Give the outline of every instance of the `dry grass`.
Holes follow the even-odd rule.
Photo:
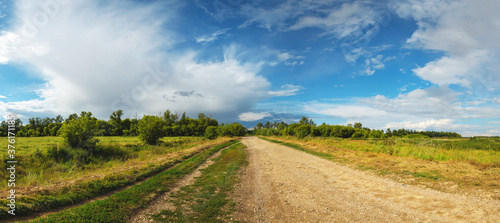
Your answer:
[[[437,145],[420,145],[414,143],[400,142],[388,143],[384,149],[380,149],[380,144],[362,140],[349,140],[322,138],[312,138],[300,140],[292,137],[266,137],[275,140],[298,145],[307,150],[328,154],[335,157],[331,159],[347,165],[388,177],[400,182],[408,184],[420,185],[448,192],[463,194],[496,199],[500,199],[500,153],[495,151],[452,149],[441,148]]]

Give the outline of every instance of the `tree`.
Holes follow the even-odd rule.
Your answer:
[[[112,133],[110,133],[114,136],[119,136],[123,135],[123,129],[121,117],[123,115],[123,111],[122,110],[119,110],[112,112],[112,115],[110,115],[110,121],[109,119],[110,124],[113,126]]]
[[[146,115],[139,121],[138,126],[138,130],[140,139],[144,142],[150,145],[154,145],[158,143],[159,139],[164,136],[162,119],[156,116],[150,116]]]
[[[305,137],[310,134],[311,129],[309,125],[305,124],[300,125],[297,129],[296,127],[296,136],[300,139],[304,138]]]
[[[357,122],[354,124],[354,128],[358,129],[362,129],[362,123]]]
[[[262,129],[264,125],[260,122],[258,123],[257,124],[257,129]]]
[[[63,125],[59,131],[61,136],[66,144],[73,148],[81,148],[85,149],[89,151],[96,147],[99,141],[93,137],[97,134],[98,128],[97,119],[90,116],[85,115],[78,118],[69,120],[68,122]]]
[[[217,127],[213,126],[208,126],[205,131],[205,135],[204,133],[205,138],[212,140],[213,139],[217,138]]]

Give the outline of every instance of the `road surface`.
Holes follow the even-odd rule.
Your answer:
[[[430,189],[399,183],[367,173],[342,166],[333,162],[284,146],[272,143],[253,137],[247,137],[242,142],[248,147],[249,155],[248,159],[249,165],[243,170],[240,182],[232,198],[238,203],[233,219],[245,222],[500,222],[500,200],[486,200],[441,192]]]

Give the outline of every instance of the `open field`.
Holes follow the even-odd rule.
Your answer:
[[[393,179],[402,183],[420,185],[443,191],[496,199],[500,199],[500,154],[499,147],[500,143],[498,139],[397,139],[375,140],[355,140],[331,138],[313,137],[305,138],[301,140],[293,137],[265,137],[266,139],[299,149],[322,157]]]
[[[56,137],[36,137],[24,138],[16,138],[18,165],[16,171],[17,176],[16,189],[16,214],[21,215],[32,214],[43,211],[74,204],[89,199],[100,196],[106,193],[143,180],[158,173],[211,147],[235,140],[230,138],[219,138],[215,140],[209,140],[199,137],[164,137],[158,145],[152,146],[142,144],[137,137],[98,137],[102,144],[89,155],[84,151],[59,146],[60,138]],[[7,184],[0,186],[1,193],[7,194]],[[6,216],[6,208],[1,208],[2,216]],[[7,200],[1,198],[0,202],[4,207]],[[6,178],[4,170],[1,177]]]

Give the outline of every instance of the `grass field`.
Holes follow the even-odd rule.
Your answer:
[[[112,223],[125,222],[135,213],[134,211],[144,206],[159,194],[163,193],[169,190],[175,183],[186,175],[192,172],[210,156],[221,149],[236,143],[235,140],[206,149],[194,156],[181,163],[175,167],[156,175],[142,183],[134,186],[126,190],[116,193],[105,199],[62,211],[48,216],[31,221],[32,222],[100,222],[104,223],[107,222]]]
[[[263,137],[263,138],[328,159],[353,166],[359,169],[374,172],[404,183],[422,185],[443,191],[474,195],[488,198],[500,199],[500,139],[473,139],[396,139],[374,140],[357,140],[315,137],[307,137],[303,139],[298,139],[294,137]]]
[[[16,138],[16,152],[18,163],[16,170],[17,179],[16,186],[16,204],[17,208],[16,213],[20,215],[29,214],[77,203],[81,201],[99,196],[108,192],[134,183],[156,174],[186,159],[203,151],[208,148],[235,140],[230,138],[219,138],[215,140],[209,140],[199,137],[174,137],[162,138],[161,143],[155,146],[143,145],[137,137],[97,137],[101,141],[101,145],[90,154],[85,151],[76,149],[70,149],[60,145],[61,139],[57,137],[20,138]],[[0,201],[0,217],[6,217],[6,205],[7,200],[3,197]],[[7,183],[0,185],[0,192],[7,194]],[[6,179],[5,171],[1,171],[1,177]]]

